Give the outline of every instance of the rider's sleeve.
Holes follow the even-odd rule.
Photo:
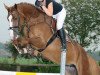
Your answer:
[[[52,2],[54,1],[52,0],[46,0],[46,7],[48,7],[48,5]]]

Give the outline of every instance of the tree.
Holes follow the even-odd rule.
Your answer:
[[[92,43],[96,44],[100,43],[98,41],[100,38],[97,37],[100,35],[99,31],[100,29],[100,0],[64,0],[61,2],[64,2],[65,7],[67,11],[67,16],[65,21],[67,28],[67,29],[69,32],[69,33],[71,36],[73,38],[77,36],[79,36],[79,39],[77,39],[81,42],[80,43],[83,47],[87,47],[88,46]]]
[[[11,53],[14,60],[14,63],[19,53],[18,52],[14,46],[11,41],[9,43],[8,41],[5,45],[6,49],[9,50],[10,54]]]

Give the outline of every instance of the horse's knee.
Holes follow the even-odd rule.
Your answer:
[[[78,75],[77,69],[75,65],[71,64],[73,65],[66,65],[66,75]]]

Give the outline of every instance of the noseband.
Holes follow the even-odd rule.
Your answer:
[[[9,30],[13,30],[15,33],[17,33],[17,35],[22,36],[23,37],[24,36],[24,29],[26,27],[27,29],[28,38],[31,38],[29,37],[30,27],[33,27],[28,25],[28,22],[27,22],[26,18],[24,18],[24,21],[22,25],[20,24],[20,16],[18,16],[18,26],[9,27]],[[55,40],[56,37],[57,37],[57,33],[56,32],[53,34],[52,37],[49,39],[49,41],[47,41],[47,43],[44,48],[36,49],[35,50],[39,51],[39,52],[41,52],[44,50],[49,46],[49,44],[51,44],[53,40]],[[38,24],[37,22],[33,24]],[[41,22],[38,22],[41,23]],[[45,17],[44,18],[45,19]],[[16,29],[18,29],[16,30]],[[45,16],[45,15],[44,15]],[[45,20],[44,20],[45,21]],[[34,26],[34,25],[33,26]]]
[[[28,26],[28,22],[27,24],[26,18],[24,18],[24,21],[22,25],[20,25],[20,18],[19,14],[17,18],[18,20],[18,26],[9,27],[8,31],[9,30],[13,30],[16,34],[20,36],[24,36],[24,31],[23,33],[24,27],[27,27],[29,30]],[[20,26],[21,26],[21,27],[20,28]]]
[[[19,35],[18,29],[19,29],[20,17],[18,15],[18,26],[8,27],[10,28],[7,30],[12,30]],[[16,30],[17,28],[17,32]]]

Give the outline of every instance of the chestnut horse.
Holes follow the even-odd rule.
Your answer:
[[[19,37],[15,36],[15,34],[12,35],[14,40],[17,40],[17,44],[19,44],[24,47],[25,45],[25,47],[29,44],[31,44],[31,47],[37,51],[41,56],[49,60],[50,60],[55,63],[60,64],[61,50],[61,46],[60,39],[56,37],[46,48],[47,43],[52,36],[54,32],[53,33],[51,25],[52,23],[52,18],[48,16],[43,12],[31,4],[25,3],[18,3],[20,4],[16,4],[13,6],[9,7],[5,5],[6,10],[7,8],[8,14],[8,19],[10,23],[10,29],[12,29],[14,33],[15,31],[16,27],[19,32]],[[66,64],[68,65],[72,64],[76,67],[77,71],[78,74],[73,73],[67,74],[66,72],[66,75],[100,75],[100,69],[98,65],[94,59],[88,55],[85,51],[78,43],[74,41],[69,38],[69,41],[67,41],[67,53],[66,60],[67,58]],[[39,49],[45,49],[43,50],[42,50],[38,52]],[[67,69],[68,71],[68,68]]]

